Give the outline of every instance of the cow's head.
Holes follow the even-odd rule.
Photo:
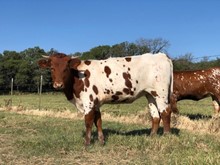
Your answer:
[[[62,88],[64,88],[67,81],[70,81],[71,77],[71,69],[73,69],[77,70],[77,66],[82,62],[76,57],[71,57],[61,53],[59,53],[49,56],[43,56],[44,58],[39,60],[37,64],[41,67],[39,68],[50,68],[51,70],[51,74],[53,82],[53,87],[57,89]]]

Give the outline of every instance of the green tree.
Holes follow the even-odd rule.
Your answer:
[[[52,55],[53,54],[58,53],[58,51],[56,49],[52,48],[47,52],[48,55]]]
[[[28,86],[30,83],[32,78],[31,75],[30,65],[28,61],[22,60],[20,60],[19,66],[17,72],[15,76],[15,83],[17,87],[17,90],[22,89],[24,90],[28,88]]]
[[[122,57],[136,55],[140,55],[146,53],[153,52],[151,53],[156,53],[160,51],[166,53],[169,46],[169,42],[168,41],[161,38],[151,39],[145,39],[141,38],[134,43],[132,42],[130,43],[126,41],[118,44],[114,44],[113,46],[106,45],[102,46],[98,46],[93,48],[89,51],[87,52],[81,53],[81,59],[105,59],[109,57]]]
[[[3,63],[4,65],[3,61],[3,57],[1,53],[0,55],[0,89],[3,89],[4,83],[3,70]]]
[[[107,45],[103,45],[105,46],[98,46],[93,48],[88,52],[83,53],[82,58],[83,59],[100,59],[98,60],[102,59],[105,59],[109,57],[110,55],[110,49],[111,47]]]
[[[136,41],[136,44],[140,46],[143,50],[144,48],[144,51],[147,51],[144,53],[148,52],[155,53],[162,52],[167,53],[167,50],[169,46],[170,46],[169,41],[166,40],[161,38],[150,39],[140,38],[140,39]]]
[[[34,91],[39,90],[40,77],[42,74],[43,78],[43,84],[47,89],[51,89],[51,79],[50,72],[51,71],[47,70],[40,69],[37,63],[37,62],[41,57],[42,59],[42,55],[52,54],[56,52],[54,49],[52,49],[47,53],[42,49],[38,47],[33,47],[35,48],[29,48],[21,52],[21,54],[25,62],[22,64],[28,66],[28,70],[23,69],[22,65],[18,73],[18,75],[19,82],[25,82],[26,84],[25,88],[29,91]],[[27,80],[27,75],[30,78],[28,79]]]
[[[81,57],[83,54],[84,53],[77,52],[69,54],[70,56]]]
[[[111,48],[111,53],[110,51],[111,57],[121,57],[128,56],[128,47],[129,43],[127,42],[121,42],[123,43],[113,45]]]
[[[173,62],[174,71],[180,71],[187,70],[191,70],[195,69],[195,66],[192,60],[193,58],[192,54],[190,53],[188,53],[184,55],[179,57],[179,58],[174,59]]]
[[[4,81],[4,85],[5,89],[11,88],[10,87],[10,83],[12,78],[15,78],[17,72],[22,59],[19,53],[18,53],[14,51],[5,51],[3,52],[2,63],[3,63],[2,66],[3,67],[2,72],[3,77]]]

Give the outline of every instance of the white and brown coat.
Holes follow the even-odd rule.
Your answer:
[[[152,128],[151,133],[153,134],[157,132],[161,118],[163,121],[164,129],[165,133],[170,131],[170,114],[171,112],[169,104],[170,100],[169,99],[172,91],[173,73],[173,68],[171,60],[166,55],[161,53],[157,54],[145,54],[137,56],[115,58],[111,58],[104,60],[89,60],[83,61],[77,58],[72,58],[63,54],[58,53],[47,58],[41,59],[39,62],[40,67],[46,67],[51,68],[53,83],[54,88],[63,88],[67,99],[73,103],[77,108],[80,111],[85,114],[86,134],[86,144],[90,143],[91,132],[93,121],[98,128],[99,140],[104,144],[104,138],[101,126],[101,116],[99,108],[102,104],[109,103],[130,103],[142,96],[146,96],[152,117]]]

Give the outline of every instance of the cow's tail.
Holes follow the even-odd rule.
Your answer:
[[[170,80],[169,91],[169,95],[168,99],[169,105],[171,102],[172,97],[171,99],[173,92],[173,64],[171,59],[169,59],[170,65]],[[171,108],[172,110],[172,107]]]

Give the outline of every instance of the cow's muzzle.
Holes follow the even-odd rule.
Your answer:
[[[53,87],[56,89],[60,89],[64,88],[64,84],[61,82],[54,82]]]

